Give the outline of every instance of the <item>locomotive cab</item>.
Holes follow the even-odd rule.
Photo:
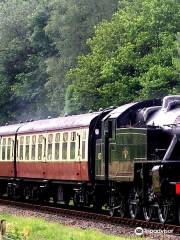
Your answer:
[[[96,141],[96,171],[95,173],[96,179],[118,181],[132,182],[134,179],[134,162],[140,162],[147,161],[147,141],[148,131],[144,122],[140,122],[138,116],[139,110],[145,107],[153,106],[157,106],[160,104],[160,100],[154,100],[152,101],[145,101],[137,103],[132,103],[124,105],[114,110],[107,115],[102,121],[102,133],[101,138]]]

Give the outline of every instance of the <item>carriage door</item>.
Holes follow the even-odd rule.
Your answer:
[[[85,129],[80,129],[77,134],[77,138],[78,138],[76,142],[77,146],[77,157],[79,168],[79,175],[78,179],[80,180],[84,180],[84,181],[88,180],[88,164],[87,147],[87,130]]]
[[[53,148],[55,139],[53,138],[55,138],[55,134],[53,133],[47,133],[44,137],[44,144],[43,149],[44,153],[43,156],[44,154],[43,161],[43,170],[44,178],[50,177],[49,176],[49,175],[51,172],[51,167],[53,162],[52,161],[54,158],[53,154],[54,154]]]
[[[14,136],[10,137],[10,135],[8,138],[4,137],[0,137],[0,166],[1,164],[0,171],[0,176],[4,176],[13,177],[15,173],[14,172],[14,156],[13,158],[14,150]]]
[[[46,178],[46,171],[47,165],[46,167],[47,155],[47,135],[45,134],[41,134],[43,135],[39,135],[38,138],[38,161],[40,165],[41,173],[42,178]]]
[[[81,144],[81,134],[80,129],[79,131],[75,131],[71,132],[70,141],[70,158],[72,162],[72,167],[74,166],[76,170],[75,170],[73,178],[76,180],[81,180],[81,158],[82,160],[80,152]]]

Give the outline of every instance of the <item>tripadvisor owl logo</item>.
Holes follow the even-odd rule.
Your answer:
[[[134,232],[137,236],[142,236],[144,233],[144,231],[142,227],[137,227]]]

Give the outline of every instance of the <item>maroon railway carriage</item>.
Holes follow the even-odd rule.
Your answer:
[[[31,122],[0,127],[0,170],[1,192],[8,188],[9,188],[8,195],[18,195],[18,194],[22,188],[24,193],[24,197],[29,198],[33,198],[29,192],[36,196],[41,191],[40,188],[43,187],[48,186],[48,192],[50,192],[58,198],[57,200],[65,200],[62,196],[57,197],[57,192],[64,192],[62,188],[67,188],[66,192],[71,191],[72,193],[72,187],[68,187],[78,183],[89,182],[91,181],[94,174],[91,170],[95,160],[95,154],[90,154],[90,152],[94,152],[95,146],[94,137],[92,137],[92,133],[97,125],[100,130],[100,123],[105,113],[103,112],[95,112],[97,113],[92,113],[42,120]],[[67,196],[71,195],[69,192]]]

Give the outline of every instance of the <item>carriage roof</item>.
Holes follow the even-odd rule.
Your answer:
[[[26,133],[41,132],[57,130],[69,129],[78,128],[88,127],[93,119],[95,119],[102,112],[95,112],[93,113],[89,113],[85,114],[68,116],[49,119],[39,120],[31,122],[27,122],[19,124],[10,125],[2,126],[0,128],[0,136],[11,135],[13,135],[17,133]]]

